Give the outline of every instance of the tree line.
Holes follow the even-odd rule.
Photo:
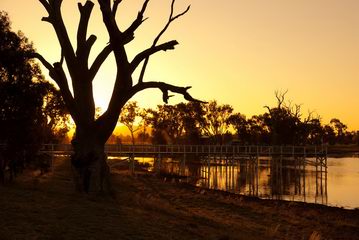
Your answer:
[[[159,105],[154,109],[141,109],[136,102],[130,102],[126,104],[119,120],[122,123],[127,126],[131,134],[131,143],[142,143],[144,142],[158,144],[230,144],[253,145],[285,145],[358,144],[359,137],[358,132],[348,131],[347,125],[343,123],[337,118],[332,118],[328,124],[323,124],[321,117],[311,112],[304,117],[300,105],[293,104],[285,99],[286,93],[275,92],[275,96],[278,103],[274,106],[264,106],[265,110],[263,114],[255,115],[249,118],[242,114],[234,111],[233,107],[228,104],[219,104],[215,99],[206,103],[191,102],[172,105]],[[116,138],[114,135],[110,140],[115,142]],[[137,131],[137,137],[134,136]]]

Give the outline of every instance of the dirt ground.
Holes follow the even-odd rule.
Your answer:
[[[76,193],[73,186],[70,168],[68,161],[58,161],[54,172],[40,176],[36,173],[28,173],[21,177],[14,183],[0,187],[0,240],[15,239],[166,239],[214,239],[218,240],[241,239],[308,239],[312,240],[325,239],[359,239],[359,210],[348,210],[311,204],[256,199],[217,191],[206,190],[183,184],[175,183],[170,180],[164,180],[149,174],[141,173],[134,176],[125,171],[113,171],[113,183],[116,190],[116,197]]]

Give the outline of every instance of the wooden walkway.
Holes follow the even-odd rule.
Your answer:
[[[221,155],[225,156],[230,155],[243,156],[241,157],[252,156],[256,156],[260,157],[267,156],[300,157],[310,158],[317,157],[322,157],[327,155],[327,148],[324,146],[261,146],[219,145],[125,145],[120,144],[116,145],[105,145],[105,152],[110,155],[127,155],[132,154],[137,156],[158,155],[158,154],[165,155],[187,154],[202,155]],[[41,148],[42,152],[56,153],[61,154],[70,154],[73,152],[71,144],[44,144]]]
[[[236,164],[239,162],[248,162],[258,166],[262,158],[272,159],[268,163],[277,167],[293,166],[305,169],[306,166],[320,167],[320,171],[327,169],[327,150],[326,146],[259,146],[221,145],[128,145],[118,144],[116,145],[105,145],[105,152],[110,156],[123,157],[133,163],[136,157],[150,157],[161,162],[161,158],[175,158],[185,162],[189,159],[194,160],[199,160],[209,165],[219,159],[230,160],[231,164]],[[73,153],[72,145],[68,144],[43,144],[40,151],[53,155],[69,155]]]

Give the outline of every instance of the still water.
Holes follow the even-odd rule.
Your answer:
[[[175,159],[167,158],[160,161],[151,159],[135,159],[141,162],[151,163],[153,171],[159,171],[165,175],[171,176],[175,175],[182,181],[186,181],[201,187],[222,190],[245,195],[256,196],[263,198],[288,200],[322,204],[347,208],[351,209],[355,208],[359,208],[359,158],[343,157],[345,158],[328,158],[328,168],[326,172],[324,167],[322,169],[307,165],[304,169],[292,166],[282,168],[274,167],[271,163],[270,159],[261,159],[257,166],[245,161],[233,163],[229,161],[221,160],[211,161],[210,165],[204,161],[193,163],[179,159]]]

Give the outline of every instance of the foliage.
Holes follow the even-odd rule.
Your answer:
[[[147,109],[145,117],[147,124],[152,127],[153,142],[156,143],[166,144],[171,143],[194,144],[199,144],[200,142],[201,131],[199,127],[199,123],[202,112],[202,107],[200,103],[194,102],[189,102],[187,103],[181,103],[174,105],[158,105],[156,109]]]
[[[230,143],[232,138],[231,127],[235,132],[236,143],[246,145],[266,145],[270,144],[275,145],[304,145],[309,144],[313,145],[328,144],[357,144],[359,137],[357,132],[347,132],[347,126],[338,119],[333,118],[328,125],[323,125],[319,116],[315,116],[311,111],[306,118],[302,118],[301,105],[293,105],[289,102],[285,101],[285,93],[280,93],[276,92],[277,105],[273,107],[266,106],[267,112],[259,115],[255,115],[249,118],[240,113],[233,113],[233,109],[229,104],[219,105],[216,101],[212,101],[207,104],[199,103],[181,103],[174,105],[158,105],[156,109],[150,109],[146,111],[145,119],[152,129],[152,138],[154,143],[165,144],[223,144]],[[210,142],[200,140],[205,136],[210,136]]]
[[[136,126],[135,123],[137,122],[135,121],[140,119],[141,114],[140,110],[137,104],[138,103],[134,101],[130,101],[126,103],[122,109],[120,116],[119,121],[123,124],[129,129],[131,136],[132,143],[135,144],[135,140],[134,133],[140,129],[142,127],[140,122],[138,122]]]
[[[215,138],[217,142],[223,143],[223,136],[228,132],[229,128],[229,119],[233,111],[233,107],[227,104],[219,105],[215,99],[206,104],[202,104],[203,109],[202,110],[203,115],[199,119],[199,125],[204,135]]]
[[[57,140],[65,135],[67,131],[65,123],[67,119],[66,110],[59,92],[54,86],[45,80],[41,73],[39,66],[34,62],[25,57],[25,53],[34,51],[32,44],[28,40],[21,32],[16,33],[11,30],[9,18],[6,12],[0,12],[0,118],[0,143],[6,144],[12,159],[17,158],[13,152],[18,153],[31,145],[37,145],[44,142],[52,142]],[[19,157],[17,160],[23,158]]]

